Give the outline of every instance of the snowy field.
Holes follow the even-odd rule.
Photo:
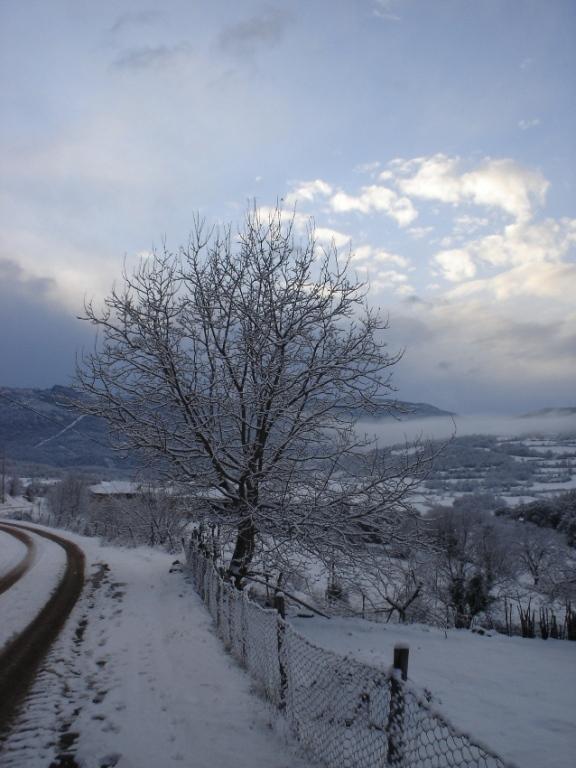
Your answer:
[[[511,638],[491,632],[483,636],[464,630],[445,630],[423,625],[376,624],[358,619],[314,617],[310,619],[294,618],[290,622],[313,643],[372,665],[387,669],[392,664],[394,644],[406,643],[410,646],[409,683],[421,693],[425,690],[432,694],[431,704],[445,716],[460,730],[481,741],[520,768],[572,768],[576,751],[576,643],[565,641]]]
[[[538,438],[490,435],[489,447],[482,447],[487,433],[479,431],[477,436],[471,435],[461,440],[456,439],[447,448],[457,459],[448,470],[439,469],[438,463],[442,463],[442,454],[430,477],[432,483],[425,481],[413,497],[416,508],[425,513],[433,505],[450,505],[455,498],[475,493],[488,493],[498,497],[503,504],[510,507],[544,498],[550,498],[576,488],[576,416],[569,421],[569,431]],[[493,463],[475,465],[474,457],[470,455],[470,448],[476,442],[476,451],[492,452]],[[507,454],[509,465],[504,469],[500,463],[502,450]],[[515,476],[514,465],[519,468],[524,465],[526,476]]]
[[[213,632],[211,620],[183,572],[169,572],[173,557],[148,548],[126,549],[100,545],[97,541],[62,531],[62,535],[78,543],[86,553],[88,582],[83,595],[49,658],[50,674],[40,679],[27,714],[36,723],[41,722],[46,734],[79,733],[75,746],[78,763],[90,768],[106,764],[124,768],[178,768],[189,765],[195,768],[216,768],[233,765],[237,768],[305,768],[311,764],[295,752],[281,732],[275,731],[276,715],[252,693],[249,678],[225,652]],[[1,764],[11,768],[46,768],[54,757],[33,726],[28,735],[10,742]],[[34,569],[36,587],[40,587],[39,570]],[[26,713],[20,726],[27,728]]]

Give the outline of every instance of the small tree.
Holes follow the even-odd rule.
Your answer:
[[[430,538],[436,554],[431,558],[428,580],[430,587],[444,604],[457,628],[469,628],[477,615],[487,610],[493,601],[492,590],[512,576],[510,537],[506,527],[473,506],[456,505],[452,507],[437,507],[430,514]]]
[[[406,496],[419,475],[419,458],[406,456],[389,461],[381,452],[368,452],[372,441],[356,435],[352,428],[359,413],[391,407],[389,370],[401,355],[388,353],[382,337],[388,323],[366,306],[366,287],[351,278],[347,260],[340,262],[335,247],[319,246],[312,225],[301,243],[294,238],[293,222],[278,209],[265,219],[253,208],[236,238],[229,229],[208,231],[198,219],[188,245],[175,254],[165,250],[146,261],[107,298],[103,312],[88,304],[85,318],[101,332],[102,343],[78,368],[78,384],[90,397],[84,400],[83,410],[107,418],[119,448],[138,451],[170,478],[194,487],[197,514],[237,531],[230,569],[239,584],[259,544],[274,537],[274,547],[288,541],[318,550],[351,549],[364,544],[369,529],[388,539],[394,537],[399,519],[407,513]]]
[[[53,524],[57,526],[69,527],[72,523],[76,523],[86,512],[88,496],[87,483],[81,478],[74,475],[67,475],[64,479],[52,486],[47,493],[47,503]]]
[[[22,496],[24,492],[24,487],[22,482],[19,476],[14,475],[10,479],[8,483],[8,492],[10,496],[14,498]]]
[[[131,499],[112,497],[105,501],[93,501],[89,506],[87,527],[91,532],[111,540],[134,545],[143,544],[151,546],[162,546],[173,552],[177,551],[181,545],[181,538],[188,520],[182,500],[172,495],[164,489],[151,487],[139,487]]]
[[[551,530],[541,528],[529,522],[520,522],[515,525],[515,553],[520,566],[531,578],[535,588],[542,586],[542,578],[550,575],[551,570],[562,557],[563,542],[561,537]]]
[[[46,486],[36,479],[30,479],[27,484],[24,493],[24,498],[28,501],[33,503],[36,499],[44,494],[46,490]]]

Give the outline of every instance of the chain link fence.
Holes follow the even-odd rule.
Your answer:
[[[330,768],[453,768],[515,768],[490,751],[459,732],[402,681],[397,670],[386,672],[315,646],[293,629],[275,609],[263,608],[221,577],[213,563],[199,548],[193,539],[187,549],[186,558],[196,588],[214,619],[218,633],[227,648],[239,662],[248,669],[259,691],[283,713],[296,737],[314,757]]]

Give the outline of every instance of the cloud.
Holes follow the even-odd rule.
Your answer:
[[[460,249],[440,251],[433,258],[433,263],[440,267],[446,279],[453,281],[467,280],[475,276],[477,265],[483,264],[493,268],[506,269],[518,266],[549,262],[560,262],[569,254],[576,242],[576,219],[563,218],[558,220],[548,219],[538,223],[530,224],[524,223],[507,225],[501,233],[489,235],[466,243]]]
[[[395,13],[394,9],[397,7],[402,0],[372,0],[373,6],[373,15],[379,18],[390,21],[400,21],[401,17]]]
[[[284,198],[287,205],[292,206],[299,202],[315,202],[320,198],[326,200],[331,211],[337,214],[356,212],[364,214],[383,212],[394,220],[402,227],[408,226],[419,215],[412,203],[408,198],[400,196],[393,190],[381,185],[371,185],[362,187],[358,195],[349,194],[341,189],[335,192],[332,185],[321,179],[299,182]]]
[[[38,277],[27,273],[22,266],[13,259],[0,257],[0,284],[9,288],[9,290],[27,298],[35,298],[42,301],[50,297],[54,290],[55,286],[55,282],[53,278],[44,276]]]
[[[566,372],[571,371],[576,375],[576,357],[573,352],[576,335],[576,308],[572,299],[576,292],[576,263],[535,263],[520,265],[498,275],[469,281],[453,288],[445,294],[441,302],[411,305],[412,312],[424,322],[435,336],[436,342],[432,347],[440,359],[451,361],[454,368],[461,372],[472,367],[483,371],[483,377],[497,381],[504,374],[512,378],[526,375],[533,379],[547,379],[556,374],[562,374],[566,382]]]
[[[144,70],[152,68],[162,68],[168,66],[177,61],[192,55],[192,48],[188,43],[183,42],[170,46],[163,45],[138,47],[126,50],[115,59],[113,64],[116,69],[123,70]]]
[[[434,262],[442,271],[444,278],[452,282],[458,282],[473,278],[476,274],[476,267],[471,257],[466,251],[457,249],[442,251],[435,255]]]
[[[356,272],[361,273],[361,278],[369,283],[372,292],[391,291],[401,296],[406,296],[414,293],[414,288],[408,282],[409,278],[406,272],[414,270],[409,259],[398,254],[392,253],[382,249],[375,248],[370,245],[363,245],[354,249],[351,255],[351,265]]]
[[[551,404],[570,404],[574,396],[573,383],[576,377],[576,315],[566,294],[567,285],[562,291],[561,282],[567,278],[566,273],[553,276],[539,269],[537,278],[546,282],[547,292],[559,298],[556,308],[551,308],[549,298],[529,297],[527,282],[523,295],[511,297],[504,303],[494,298],[499,286],[491,281],[477,281],[476,295],[460,294],[461,285],[449,293],[443,301],[435,303],[405,302],[400,316],[391,316],[391,341],[408,349],[399,368],[397,380],[403,397],[408,398],[426,382],[427,399],[455,410],[477,409],[480,404],[490,402],[499,409],[510,407],[522,408],[535,399],[541,401],[544,394]],[[571,276],[571,288],[576,291],[575,276]],[[510,275],[509,282],[522,277]]]
[[[153,183],[158,179],[161,163],[158,155],[150,153],[146,156],[137,139],[137,133],[118,116],[112,115],[95,116],[87,125],[80,128],[72,127],[70,133],[61,134],[51,141],[40,143],[31,149],[17,147],[11,152],[2,152],[2,164],[13,178],[30,185],[26,197],[31,201],[45,185],[50,187],[50,194],[45,202],[52,201],[57,186],[73,185],[78,188],[68,191],[67,204],[77,204],[84,194],[93,194],[105,186],[110,194],[109,185],[126,187],[133,190],[138,187]]]
[[[342,248],[348,245],[351,240],[351,236],[334,229],[325,227],[315,227],[315,234],[318,241],[327,244],[333,244],[338,248]]]
[[[292,15],[284,9],[268,7],[259,15],[224,27],[220,34],[218,42],[221,49],[227,53],[239,57],[243,57],[253,55],[259,50],[272,47],[280,43],[284,36],[288,27],[292,21]]]
[[[284,199],[287,206],[292,206],[300,202],[313,202],[319,197],[327,197],[331,195],[333,191],[332,186],[323,180],[317,179],[316,180],[299,182],[295,189],[288,193]]]
[[[549,184],[540,172],[526,168],[509,159],[486,159],[474,170],[462,171],[460,158],[437,154],[430,157],[417,158],[407,161],[396,161],[392,166],[397,174],[397,185],[401,192],[410,197],[437,201],[457,205],[469,203],[502,211],[518,221],[526,221],[531,218],[535,207],[544,204]]]
[[[410,236],[415,239],[423,239],[434,231],[434,227],[430,226],[422,226],[420,227],[412,227],[407,230]]]
[[[475,300],[494,301],[506,306],[518,300],[524,300],[524,308],[530,311],[529,303],[535,300],[545,300],[547,304],[546,313],[559,316],[561,311],[564,316],[575,312],[573,298],[576,294],[576,264],[569,262],[563,263],[534,263],[522,264],[492,277],[475,280],[452,289],[447,295],[450,300]],[[532,303],[532,310],[536,307]]]
[[[351,235],[332,228],[321,226],[317,226],[313,216],[303,213],[283,208],[280,213],[282,222],[285,224],[292,222],[295,231],[300,234],[306,233],[313,227],[316,239],[320,244],[329,245],[333,244],[338,248],[343,248],[350,244],[351,240]],[[258,206],[258,213],[264,221],[276,215],[276,208],[268,206]]]
[[[539,118],[533,118],[531,119],[522,119],[518,122],[518,126],[521,130],[525,131],[538,126],[541,122]]]
[[[363,245],[355,248],[351,258],[352,262],[368,262],[372,264],[380,263],[381,264],[392,264],[401,268],[406,269],[410,268],[410,260],[403,256],[381,249],[375,248],[370,245]]]
[[[468,215],[462,215],[455,218],[453,233],[456,237],[468,236],[487,226],[491,223],[488,218]]]
[[[76,351],[83,346],[91,346],[93,335],[88,323],[80,323],[73,315],[54,303],[52,296],[55,288],[55,282],[51,277],[31,275],[13,259],[0,256],[0,324],[4,331],[0,336],[0,355],[2,375],[0,386],[49,386],[59,383],[65,383],[73,371]]]
[[[377,212],[383,212],[397,222],[400,227],[408,226],[417,218],[418,214],[411,201],[406,197],[399,196],[396,192],[386,187],[378,185],[369,185],[361,188],[359,196],[350,195],[343,191],[336,192],[329,200],[330,208],[336,213],[344,213],[354,211],[365,214]]]
[[[381,165],[381,161],[374,161],[372,162],[362,163],[355,166],[353,171],[360,174],[367,174],[372,175],[377,172],[377,171]]]
[[[0,283],[18,285],[19,293],[29,295],[32,300],[41,300],[68,311],[77,313],[87,293],[99,299],[108,294],[113,277],[119,270],[118,250],[105,248],[97,239],[79,241],[74,236],[67,240],[57,233],[46,230],[37,232],[31,230],[5,227],[1,236],[2,251],[5,255],[0,275]],[[50,278],[44,276],[48,270]]]
[[[119,15],[109,29],[109,33],[113,35],[124,32],[125,30],[151,23],[161,15],[158,11],[140,11],[138,12],[129,12]]]

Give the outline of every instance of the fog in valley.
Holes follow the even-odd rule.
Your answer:
[[[566,415],[559,415],[524,417],[505,416],[493,414],[476,414],[416,419],[407,419],[403,417],[399,420],[386,419],[374,420],[362,420],[356,423],[356,430],[359,435],[375,436],[381,446],[391,445],[418,440],[444,440],[454,437],[460,437],[477,434],[497,436],[508,438],[522,438],[538,436],[547,437],[576,434],[576,412]]]

